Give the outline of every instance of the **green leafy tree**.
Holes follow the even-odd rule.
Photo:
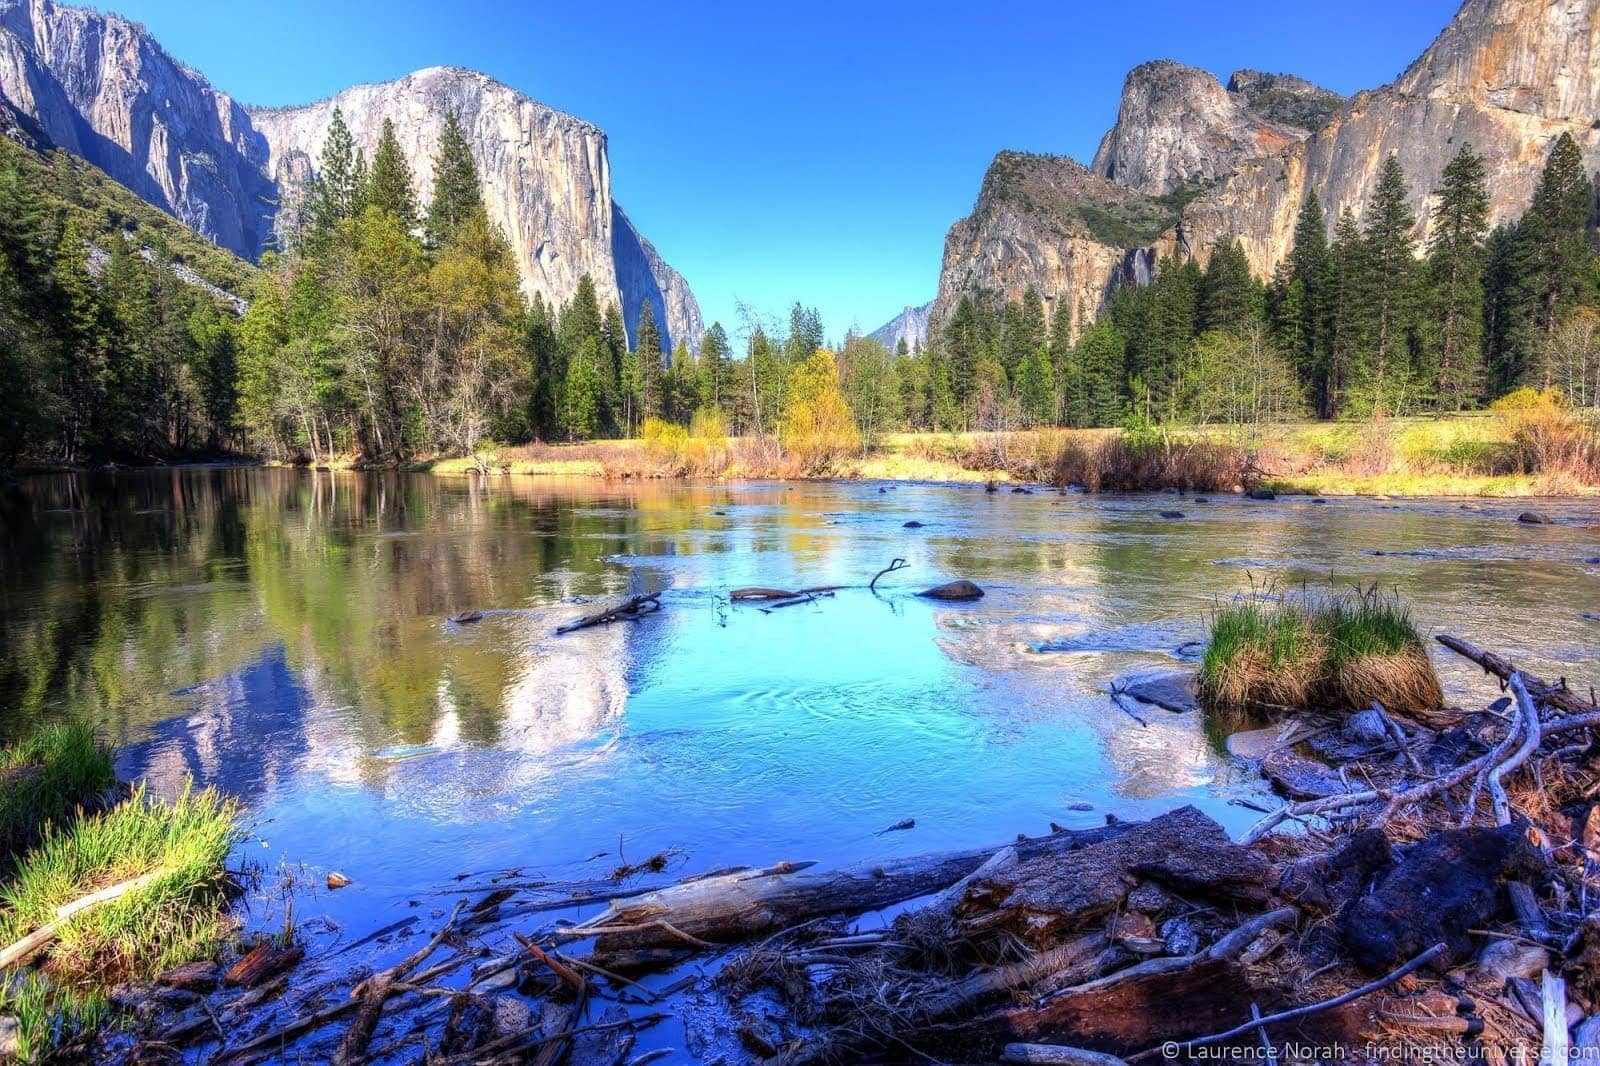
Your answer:
[[[1359,369],[1358,388],[1368,409],[1391,414],[1402,412],[1415,385],[1412,356],[1418,315],[1419,269],[1415,253],[1416,220],[1407,204],[1408,189],[1398,157],[1391,154],[1383,162],[1363,226],[1368,275],[1365,281],[1370,306],[1369,343]]]
[[[1055,386],[1049,351],[1047,345],[1039,344],[1022,363],[1017,374],[1017,392],[1025,422],[1031,426],[1047,425],[1053,422],[1055,417]]]
[[[340,109],[335,106],[320,156],[317,171],[308,196],[310,225],[314,233],[325,238],[333,233],[340,222],[353,216],[356,208],[361,181],[353,139]]]
[[[664,409],[663,386],[664,354],[652,302],[647,298],[641,303],[637,326],[637,341],[634,352],[637,365],[638,395],[638,416],[641,420],[661,417]]]

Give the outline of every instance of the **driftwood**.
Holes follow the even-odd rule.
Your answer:
[[[763,587],[750,587],[733,590],[730,594],[730,599],[734,602],[757,602],[778,601],[807,598],[840,590],[849,586],[834,585],[810,587],[792,590]]]
[[[351,1066],[365,1061],[367,1049],[388,1000],[397,986],[432,954],[452,931],[465,900],[454,908],[449,919],[428,943],[398,963],[358,984],[351,992],[352,1000],[358,1003],[356,1014],[332,1057],[333,1066]]]
[[[622,603],[563,625],[554,630],[556,634],[560,635],[583,629],[623,620],[634,621],[661,609],[660,593],[635,595]]]
[[[937,892],[978,869],[1006,844],[992,847],[860,863],[830,871],[744,871],[687,881],[628,898],[612,900],[605,911],[558,934],[570,938],[597,937],[596,956],[640,949],[703,947],[709,942],[727,943],[762,935],[820,916],[865,912]],[[1074,850],[1127,832],[1127,824],[1080,831],[1064,831],[1043,837],[1022,839],[1009,846],[1025,858]]]
[[[1302,1018],[1341,1006],[1387,987],[1447,952],[1446,946],[1440,942],[1398,968],[1380,978],[1327,1000],[1283,1011],[1264,1017],[1257,1015],[1247,1022],[1226,1031],[1185,1041],[1174,1047],[1168,1045],[1149,1049],[1130,1058],[1128,1062],[1136,1062],[1158,1055],[1171,1059],[1196,1048],[1233,1039],[1264,1027]]]
[[[1503,684],[1508,684],[1513,674],[1520,672],[1528,688],[1537,694],[1538,703],[1548,705],[1567,714],[1591,714],[1600,710],[1600,706],[1582,698],[1568,689],[1564,677],[1553,684],[1518,668],[1508,660],[1494,653],[1483,650],[1466,641],[1448,634],[1438,634],[1436,638],[1440,644],[1476,663],[1486,672],[1498,677]]]
[[[43,926],[0,951],[0,970],[25,962],[57,939],[61,932],[74,917],[148,886],[167,874],[167,870],[156,870],[132,879],[117,883],[59,906],[56,910],[54,918]]]

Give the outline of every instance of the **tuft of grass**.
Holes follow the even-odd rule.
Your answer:
[[[1358,709],[1377,701],[1389,710],[1420,714],[1442,706],[1443,692],[1424,644],[1404,603],[1373,588],[1337,594],[1287,596],[1270,594],[1243,599],[1219,608],[1211,620],[1210,639],[1199,670],[1200,691],[1207,700],[1225,706],[1264,704],[1298,708],[1322,706]]]
[[[152,798],[138,787],[126,802],[65,829],[52,829],[18,867],[12,882],[0,891],[0,937],[8,944],[51,922],[58,907],[100,889],[156,871],[164,872],[143,888],[76,916],[49,950],[49,971],[59,980],[87,980],[100,985],[134,975],[146,975],[213,955],[231,929],[227,913],[232,884],[223,863],[237,839],[235,803],[212,790],[186,791],[172,804]]]
[[[0,874],[10,870],[20,854],[40,840],[49,825],[61,826],[80,808],[91,806],[117,783],[109,750],[97,742],[90,729],[76,723],[49,727],[0,752]]]
[[[13,1018],[16,1026],[12,1061],[31,1064],[83,1057],[82,1041],[96,1032],[108,1017],[108,1010],[104,998],[93,994],[76,996],[63,993],[56,985],[41,975],[27,971],[0,986],[0,1013]]]

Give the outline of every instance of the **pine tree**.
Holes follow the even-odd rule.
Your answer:
[[[720,322],[714,322],[702,338],[698,363],[698,392],[699,406],[715,410],[726,410],[730,398],[727,394],[729,370],[728,361],[731,350],[726,333]]]
[[[1282,316],[1292,332],[1293,344],[1285,348],[1295,366],[1301,381],[1311,383],[1315,406],[1321,411],[1327,407],[1326,378],[1328,294],[1330,262],[1326,217],[1315,190],[1308,192],[1297,217],[1285,292],[1294,302],[1292,321]]]
[[[1054,421],[1058,423],[1068,421],[1066,410],[1066,397],[1073,358],[1072,311],[1068,299],[1057,297],[1051,317],[1047,344],[1050,354],[1052,374],[1056,392]]]
[[[589,336],[581,345],[570,364],[564,391],[566,430],[572,439],[591,439],[601,432],[605,423],[605,403],[600,363],[608,358],[599,336]]]
[[[541,294],[536,293],[524,322],[523,343],[530,377],[528,422],[537,440],[551,440],[560,432],[561,393],[566,380],[566,364],[557,335],[555,322]]]
[[[1432,301],[1436,390],[1440,408],[1459,411],[1476,399],[1482,383],[1485,249],[1483,243],[1490,205],[1483,161],[1466,143],[1446,167],[1438,190],[1428,251]]]
[[[1092,426],[1111,426],[1121,421],[1124,413],[1123,395],[1125,340],[1107,316],[1102,316],[1082,333],[1075,348],[1075,361],[1082,381],[1081,390],[1082,403],[1081,420],[1073,424]]]
[[[385,118],[381,137],[374,156],[366,187],[365,203],[395,215],[407,233],[414,233],[418,227],[418,213],[411,172],[396,137],[392,121]]]
[[[639,402],[638,413],[640,420],[662,417],[663,409],[663,352],[660,333],[651,301],[646,297],[640,308],[637,327],[637,341],[634,352],[637,365]]]
[[[1055,389],[1048,348],[1041,344],[1032,351],[1019,367],[1017,377],[1017,393],[1026,423],[1031,426],[1046,425],[1054,421],[1054,405]]]
[[[351,216],[355,210],[360,179],[353,140],[340,109],[336,106],[333,111],[313,186],[308,199],[310,224],[314,233],[325,236],[333,231],[339,222]]]
[[[1372,410],[1395,414],[1403,405],[1412,383],[1411,349],[1417,318],[1418,274],[1414,235],[1416,221],[1406,202],[1409,191],[1398,158],[1392,154],[1384,160],[1363,227],[1368,276],[1366,286],[1371,295],[1370,347],[1361,367],[1361,390]]]
[[[1261,321],[1262,293],[1251,272],[1249,262],[1239,242],[1230,239],[1220,242],[1214,249],[1205,271],[1201,286],[1200,315],[1202,330],[1220,330],[1242,334]]]
[[[1519,224],[1516,270],[1519,276],[1516,296],[1522,319],[1512,340],[1515,361],[1520,365],[1516,379],[1544,383],[1537,369],[1539,351],[1546,337],[1554,333],[1564,312],[1582,297],[1590,293],[1593,282],[1593,255],[1587,237],[1594,192],[1584,168],[1581,150],[1569,133],[1563,133],[1553,146],[1531,204]]]
[[[1370,272],[1366,245],[1352,208],[1346,207],[1341,214],[1330,251],[1326,352],[1318,386],[1315,390],[1322,405],[1318,413],[1324,418],[1336,419],[1344,415],[1355,364],[1365,343],[1371,311]]]
[[[480,189],[477,168],[464,132],[454,111],[447,111],[433,163],[433,187],[425,225],[426,242],[429,249],[437,249],[449,243],[457,229],[470,217],[485,210]]]

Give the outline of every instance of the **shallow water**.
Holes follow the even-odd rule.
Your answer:
[[[42,719],[81,715],[121,746],[121,770],[171,794],[189,777],[241,797],[253,828],[244,858],[350,875],[354,887],[315,901],[350,936],[387,923],[458,874],[516,867],[554,876],[593,876],[668,849],[679,871],[798,858],[832,862],[1001,842],[1017,833],[1136,817],[1192,802],[1237,831],[1258,815],[1229,801],[1261,790],[1201,717],[1142,708],[1143,727],[1106,698],[1109,682],[1132,671],[1175,666],[1216,602],[1263,583],[1379,583],[1406,596],[1426,630],[1454,632],[1552,675],[1600,682],[1600,574],[1600,519],[1592,502],[1538,502],[1557,525],[1516,524],[1523,502],[1285,500],[988,493],[970,486],[807,483],[677,484],[484,480],[230,468],[33,478],[0,506],[0,732],[14,736]],[[911,564],[878,584],[781,610],[729,605],[725,594],[740,586],[862,585],[895,556]],[[645,620],[554,637],[556,625],[638,591],[663,591],[664,611]],[[1437,657],[1452,700],[1481,700],[1492,692],[1479,673],[1441,650]],[[910,593],[961,576],[989,591],[978,604],[933,604]],[[481,623],[457,627],[445,617],[470,607],[486,613]]]

